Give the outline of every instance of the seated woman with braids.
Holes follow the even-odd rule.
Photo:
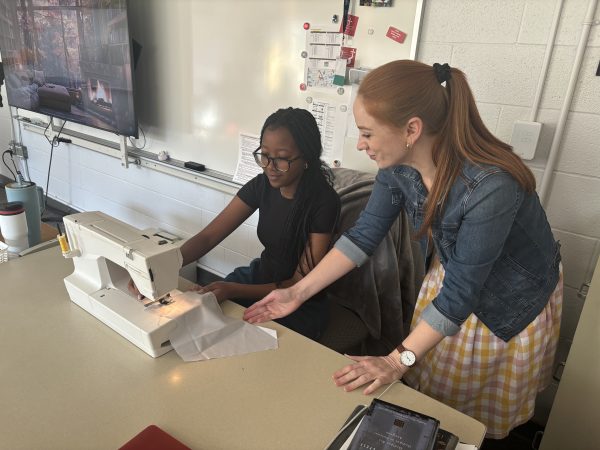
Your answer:
[[[278,110],[266,119],[260,135],[260,147],[253,153],[257,163],[264,171],[243,186],[229,204],[214,220],[182,246],[183,264],[188,264],[206,254],[236,229],[258,208],[259,214],[257,232],[260,241],[265,248],[260,257],[252,261],[248,267],[238,267],[222,281],[215,282],[203,287],[200,292],[213,292],[219,300],[230,299],[243,306],[249,306],[276,288],[292,286],[311,270],[329,250],[340,209],[339,197],[332,187],[332,172],[320,159],[322,153],[321,136],[315,119],[306,109],[287,108]],[[328,308],[324,295],[317,293],[296,311],[277,322],[312,339],[317,339],[327,324]]]

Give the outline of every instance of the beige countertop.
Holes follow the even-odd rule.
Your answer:
[[[357,404],[369,404],[371,399],[358,391],[347,393],[334,386],[331,374],[349,361],[345,357],[274,323],[267,324],[278,331],[279,349],[223,359],[186,363],[173,351],[157,359],[152,358],[69,300],[63,280],[73,270],[71,261],[63,258],[57,246],[0,265],[1,306],[0,323],[1,376],[0,449],[99,449],[118,448],[151,423],[157,425],[193,449],[321,449],[327,444]],[[437,417],[445,428],[459,435],[463,442],[480,444],[485,431],[482,424],[405,386],[395,384],[383,398]],[[241,317],[243,308],[226,301],[222,308],[227,315]]]

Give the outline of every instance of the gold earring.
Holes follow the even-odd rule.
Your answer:
[[[407,152],[410,151],[411,147],[411,145],[407,140],[406,145],[406,150]]]

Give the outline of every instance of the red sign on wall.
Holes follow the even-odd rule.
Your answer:
[[[360,17],[349,14],[348,13],[347,20],[345,30],[342,30],[343,24],[343,22],[340,26],[340,31],[349,36],[354,36],[356,32],[358,20],[359,18]]]
[[[394,27],[390,26],[386,34],[386,36],[395,41],[399,43],[404,43],[406,36],[407,38],[407,34],[398,29]]]
[[[348,47],[341,47],[340,58],[342,59],[346,59],[347,61],[347,67],[354,67],[355,60],[356,56],[356,48]]]

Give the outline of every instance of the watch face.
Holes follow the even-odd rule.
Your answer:
[[[412,366],[416,362],[416,358],[415,354],[411,351],[407,350],[404,350],[400,355],[400,362],[404,365],[408,367]]]

